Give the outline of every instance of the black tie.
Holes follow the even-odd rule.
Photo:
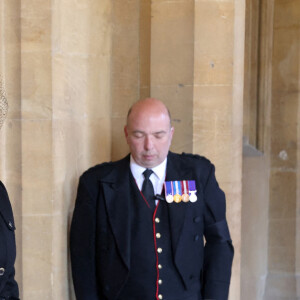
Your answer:
[[[142,192],[144,196],[148,202],[150,206],[150,207],[154,212],[155,207],[154,190],[153,185],[149,177],[150,177],[153,172],[151,169],[146,169],[143,173],[143,174],[145,178],[142,187]]]

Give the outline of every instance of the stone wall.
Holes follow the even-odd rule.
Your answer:
[[[246,135],[246,141],[243,164],[242,239],[241,282],[242,299],[299,299],[299,294],[299,156],[299,127],[300,93],[299,87],[300,77],[299,69],[300,65],[300,1],[273,1],[248,1],[247,7],[251,12],[249,16],[257,15],[257,10],[261,10],[259,21],[260,22],[259,41],[260,47],[256,48],[258,55],[257,59],[252,59],[252,64],[246,61],[246,67],[245,78],[250,78],[250,73],[254,70],[253,66],[258,70],[257,77],[257,85],[252,88],[252,93],[247,91],[246,86],[250,83],[245,80],[245,102],[256,101],[257,111],[252,114],[252,119],[258,118],[256,133],[256,148],[246,143],[252,140]],[[253,44],[253,39],[248,39],[248,49],[255,51]],[[248,52],[248,57],[256,56]],[[252,4],[260,2],[259,6]],[[258,90],[253,94],[253,88]],[[249,122],[248,116],[245,121]]]
[[[21,290],[22,299],[73,299],[68,249],[68,231],[74,205],[78,178],[83,171],[94,164],[122,157],[128,150],[123,134],[127,111],[133,102],[146,96],[158,97],[169,106],[175,131],[172,150],[198,153],[207,156],[216,166],[217,179],[227,195],[227,214],[235,248],[235,252],[230,299],[260,299],[266,285],[266,297],[273,287],[272,280],[279,274],[295,275],[294,271],[299,271],[299,232],[296,226],[300,216],[293,214],[299,206],[299,125],[296,121],[299,116],[299,5],[297,1],[274,1],[274,55],[271,60],[272,68],[271,85],[272,103],[264,116],[266,132],[265,139],[267,150],[263,156],[242,158],[244,78],[244,54],[245,18],[248,7],[244,1],[236,0],[101,0],[22,0],[0,0],[0,72],[5,80],[10,108],[8,118],[0,133],[0,174],[9,191],[15,214],[17,229],[17,277]],[[279,259],[283,250],[290,256],[283,262]],[[281,247],[277,248],[277,241],[288,239]],[[262,243],[262,247],[255,247],[255,243]],[[287,228],[288,232],[277,229]]]

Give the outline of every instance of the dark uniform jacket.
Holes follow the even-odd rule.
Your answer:
[[[130,195],[129,190],[130,162],[129,155],[120,161],[101,164],[90,169],[83,174],[80,179],[71,228],[70,241],[71,258],[73,279],[77,300],[110,300],[117,299],[128,280],[130,269],[130,244],[131,224],[129,219],[130,211]],[[171,241],[174,255],[173,260],[186,290],[191,286],[191,278],[198,277],[201,287],[201,294],[198,299],[215,299],[220,300],[227,299],[229,288],[233,255],[233,250],[225,214],[225,197],[215,178],[214,166],[204,157],[187,154],[177,154],[169,152],[167,162],[166,181],[195,180],[198,200],[193,203],[172,203],[168,205]],[[205,238],[206,243],[194,243],[194,232]]]
[[[2,182],[0,180],[0,300],[5,300],[9,299],[12,300],[18,299],[19,295],[18,286],[14,278],[15,272],[14,265],[16,256],[15,235],[15,228],[12,210],[9,200],[7,192]]]

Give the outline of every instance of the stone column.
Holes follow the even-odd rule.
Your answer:
[[[151,96],[160,99],[166,103],[170,110],[172,117],[172,121],[175,128],[175,132],[171,149],[176,152],[181,152],[183,151],[191,153],[193,148],[193,88],[194,62],[195,58],[194,53],[194,0],[180,0],[176,1],[162,0],[152,1],[151,14],[152,18],[151,25]]]
[[[299,84],[300,76],[299,72],[300,26],[300,1],[274,1],[273,41],[272,74],[272,95],[270,141],[270,174],[269,187],[270,191],[269,214],[268,265],[268,275],[266,285],[265,299],[297,298],[297,281],[295,276],[299,257],[296,237],[299,229],[298,225],[299,213],[297,209],[297,189],[299,185],[298,160],[299,130],[299,118],[300,96]]]
[[[111,80],[112,84],[111,88],[112,128],[112,159],[116,160],[127,154],[128,150],[123,131],[123,128],[126,122],[127,111],[132,104],[140,98],[139,69],[140,65],[140,53],[139,49],[140,43],[140,23],[140,1],[136,0],[114,0],[112,10],[112,42],[111,65]]]
[[[111,159],[111,107],[110,103],[111,83],[111,0],[70,1],[55,1],[52,7],[52,129],[51,161],[53,176],[51,189],[52,203],[51,227],[52,233],[52,268],[51,272],[52,280],[52,299],[76,299],[72,294],[73,287],[70,266],[68,261],[69,243],[68,231],[73,211],[79,176],[88,168],[94,165]]]
[[[21,143],[22,163],[22,232],[23,292],[23,299],[51,299],[52,293],[53,232],[51,228],[53,217],[53,199],[52,195],[53,183],[52,152],[52,79],[51,56],[51,2],[47,1],[35,6],[36,1],[26,0],[21,2],[21,129],[22,145]]]
[[[15,214],[17,230],[17,252],[16,277],[19,283],[22,299],[70,299],[72,295],[72,285],[68,261],[68,229],[75,199],[78,178],[85,169],[99,162],[110,160],[111,148],[110,70],[111,50],[111,2],[107,0],[100,2],[96,0],[84,1],[39,1],[27,0],[21,1],[0,1],[1,40],[0,47],[0,70],[5,80],[10,109],[8,119],[1,132],[0,163],[1,179],[7,186]]]

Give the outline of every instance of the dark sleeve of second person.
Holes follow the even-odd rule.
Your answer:
[[[15,228],[12,209],[10,204],[8,195],[6,190],[2,182],[0,180],[0,299],[19,300],[19,294],[18,285],[15,279],[15,270],[14,266],[16,255],[15,232]]]
[[[229,290],[231,275],[231,270],[234,252],[230,235],[226,219],[226,209],[225,196],[223,192],[219,187],[215,177],[215,168],[211,164],[209,174],[204,185],[205,215],[205,228],[204,233],[206,242],[204,252],[203,286],[203,299],[209,299],[224,300],[228,299]]]

